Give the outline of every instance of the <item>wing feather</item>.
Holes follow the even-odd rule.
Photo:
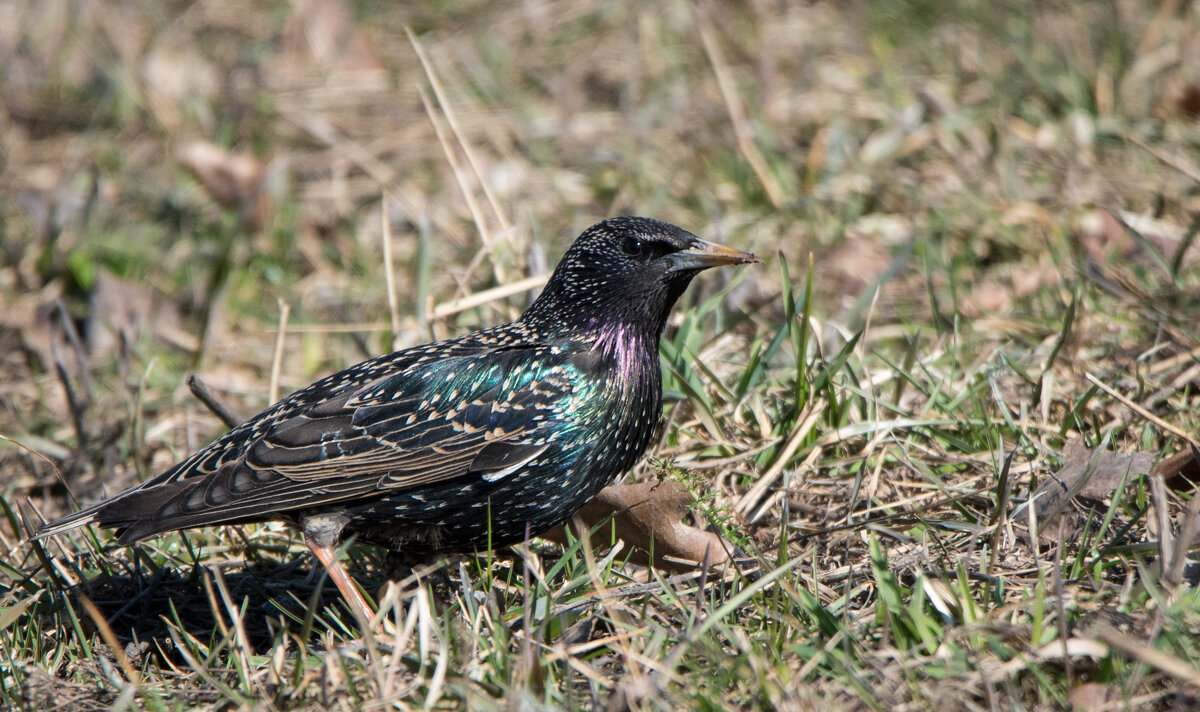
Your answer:
[[[294,511],[375,497],[386,491],[399,491],[474,474],[489,482],[508,476],[547,450],[563,417],[562,402],[575,390],[578,371],[569,368],[571,352],[543,345],[475,353],[417,364],[397,373],[376,378],[325,399],[312,399],[288,410],[287,399],[157,478],[95,508],[93,517],[103,526],[123,528],[122,542],[130,542],[158,532],[187,527],[268,519]]]

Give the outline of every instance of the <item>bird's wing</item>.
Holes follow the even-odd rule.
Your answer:
[[[101,526],[122,528],[121,543],[128,543],[159,532],[188,527],[268,519],[290,511],[305,510],[464,477],[494,480],[510,474],[545,451],[562,432],[568,399],[578,391],[579,378],[592,354],[548,346],[512,347],[420,363],[327,398],[292,408],[272,408],[157,478],[94,508],[93,515],[78,522],[97,521]],[[62,530],[52,523],[43,534]]]

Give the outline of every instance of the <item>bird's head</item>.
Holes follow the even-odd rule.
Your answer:
[[[664,327],[671,308],[696,274],[711,267],[760,261],[755,255],[703,240],[677,226],[648,218],[620,217],[603,221],[585,230],[566,252],[541,295],[522,317],[522,321],[548,329],[597,329],[631,326],[656,337]]]

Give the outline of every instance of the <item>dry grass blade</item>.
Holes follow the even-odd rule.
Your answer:
[[[279,313],[271,371],[270,370],[269,402],[274,403],[279,400],[279,382],[284,354],[285,340],[288,320],[290,315],[290,305],[280,297],[277,301]]]
[[[1157,416],[1132,401],[1101,381],[1092,374],[1088,373],[1084,375],[1087,380],[1136,413],[1140,416],[1167,431],[1194,445],[1200,445],[1200,441],[1195,440],[1192,435]]]
[[[1125,139],[1147,152],[1164,164],[1178,171],[1196,183],[1200,185],[1200,169],[1188,162],[1183,155],[1174,155],[1148,143],[1136,135],[1130,133],[1125,135]]]
[[[775,483],[806,437],[808,437],[821,418],[828,404],[822,399],[815,399],[806,405],[798,424],[771,466],[740,499],[735,506],[735,510],[743,516],[747,516],[752,509],[757,507],[766,493]]]
[[[747,162],[766,191],[772,205],[777,209],[783,206],[786,199],[784,191],[771,171],[756,143],[729,69],[716,42],[709,22],[705,14],[704,5],[695,7],[693,12],[700,38],[715,75],[737,139],[738,147]]]
[[[1186,684],[1200,689],[1200,671],[1176,657],[1164,652],[1137,642],[1127,634],[1102,624],[1094,630],[1093,635],[1107,645],[1155,668]]]
[[[439,319],[448,317],[468,310],[498,302],[507,298],[543,287],[549,279],[550,274],[540,274],[510,283],[468,294],[461,297],[437,304],[429,311],[432,318]],[[391,325],[380,323],[350,323],[336,325],[314,324],[301,324],[289,326],[289,330],[295,333],[321,333],[378,332],[390,329]]]
[[[105,617],[91,600],[87,596],[80,594],[78,598],[88,615],[96,626],[109,650],[120,666],[130,684],[136,687],[141,681],[140,675],[129,659],[118,639]]]
[[[282,112],[283,116],[302,128],[315,139],[336,150],[337,154],[349,161],[372,177],[381,186],[391,186],[396,179],[396,171],[386,163],[360,143],[346,137],[338,132],[336,128],[321,118],[304,112],[284,108]]]
[[[513,236],[512,228],[497,200],[482,169],[471,144],[468,140],[457,119],[456,113],[446,96],[441,83],[436,74],[423,47],[410,28],[405,27],[410,42],[450,127],[470,166],[500,226],[501,237],[511,243]]]
[[[549,279],[549,274],[544,274],[531,277],[471,294],[435,306],[430,315],[434,318],[442,318],[507,298],[514,295],[543,287]]]
[[[212,576],[216,582],[221,602],[233,626],[231,643],[235,652],[235,656],[243,680],[249,682],[253,680],[251,659],[253,655],[249,642],[243,618],[243,613],[235,603],[230,593],[221,566],[216,566],[211,569]],[[214,615],[220,616],[214,603]],[[206,586],[209,579],[205,578]]]
[[[454,171],[455,180],[469,211],[485,250],[491,251],[493,240],[492,234],[475,198],[475,192],[471,190],[467,182],[467,176],[458,160],[458,155],[446,136],[445,129],[435,107],[426,93],[424,86],[419,86],[421,97],[421,103],[437,137],[447,162]],[[504,266],[497,260],[492,263],[497,282],[505,282]],[[410,36],[413,42],[413,48],[418,47],[415,37]]]
[[[385,191],[381,197],[380,204],[382,249],[384,260],[385,283],[387,292],[387,297],[392,335],[391,344],[392,351],[399,348],[401,325],[398,302],[392,246],[392,234],[389,210],[389,194]]]

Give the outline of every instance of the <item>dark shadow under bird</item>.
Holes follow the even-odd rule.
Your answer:
[[[377,357],[320,380],[288,396],[160,475],[81,511],[43,526],[34,537],[43,538],[90,523],[118,530],[118,541],[126,545],[162,532],[198,526],[284,520],[301,527],[307,543],[357,613],[368,621],[372,612],[336,558],[333,550],[344,535],[411,553],[466,551],[515,543],[563,522],[612,480],[635,464],[648,446],[663,406],[658,341],[674,304],[696,274],[710,267],[759,261],[754,255],[704,241],[676,226],[640,217],[609,219],[585,230],[568,250],[539,297],[515,322]]]

